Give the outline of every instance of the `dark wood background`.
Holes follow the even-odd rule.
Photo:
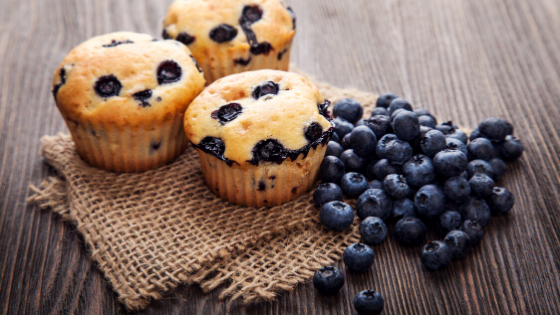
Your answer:
[[[371,271],[360,275],[348,275],[346,285],[337,296],[326,298],[317,295],[310,283],[299,285],[294,292],[282,295],[277,302],[244,307],[240,302],[218,301],[218,292],[204,295],[198,287],[181,287],[160,301],[153,302],[142,314],[209,314],[214,313],[251,314],[349,314],[353,312],[351,299],[360,290],[373,287],[386,297],[385,314],[558,314],[560,307],[560,121],[560,0],[428,0],[384,0],[290,0],[298,18],[298,27],[292,57],[297,66],[321,80],[343,87],[354,87],[374,92],[393,91],[434,112],[441,118],[448,118],[462,126],[472,127],[487,116],[502,116],[512,121],[526,148],[524,158],[513,164],[501,184],[515,192],[517,202],[510,216],[495,219],[485,230],[485,240],[467,258],[439,272],[429,274],[419,264],[418,249],[403,249],[391,239],[376,248],[377,258]],[[127,312],[89,259],[82,240],[72,227],[62,222],[60,218],[26,203],[29,184],[39,184],[50,172],[38,154],[40,137],[67,131],[50,94],[52,72],[71,48],[92,36],[119,30],[144,32],[159,36],[162,20],[170,0],[0,0],[0,314],[119,314]]]

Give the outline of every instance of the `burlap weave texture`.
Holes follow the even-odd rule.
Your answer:
[[[31,187],[34,193],[30,200],[44,209],[51,209],[76,227],[77,231],[82,234],[91,257],[128,309],[137,310],[146,307],[150,300],[160,298],[162,293],[172,289],[181,283],[198,283],[206,292],[223,286],[220,297],[242,298],[245,303],[274,299],[278,293],[292,290],[297,284],[311,279],[314,271],[337,260],[346,246],[358,240],[357,219],[351,229],[342,233],[336,233],[324,230],[318,221],[318,210],[314,207],[310,193],[292,202],[272,208],[248,208],[236,206],[223,201],[211,193],[205,185],[196,152],[191,146],[173,163],[155,170],[133,174],[114,174],[90,167],[77,156],[71,137],[64,135],[44,137],[41,153],[45,160],[56,169],[59,176],[51,176],[38,187]],[[368,113],[375,105],[376,95],[351,89],[341,89],[320,83],[319,87],[325,98],[334,101],[344,97],[357,98]]]

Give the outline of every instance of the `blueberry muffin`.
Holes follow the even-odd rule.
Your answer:
[[[236,204],[248,206],[273,206],[295,199],[308,191],[316,180],[319,168],[334,128],[328,107],[331,103],[324,99],[316,86],[302,76],[292,73],[275,70],[260,70],[231,75],[220,79],[207,87],[190,105],[185,115],[185,129],[188,139],[194,144],[200,157],[203,174],[208,185],[214,193],[224,199]]]
[[[169,9],[164,22],[163,37],[176,39],[187,45],[204,71],[207,84],[227,75],[252,70],[267,69],[288,70],[290,49],[293,37],[295,33],[296,21],[293,10],[280,0],[176,0]]]
[[[182,124],[185,111],[191,102],[204,88],[205,80],[186,46],[175,40],[156,41],[150,35],[123,32],[95,37],[79,45],[68,54],[55,72],[53,80],[53,94],[57,105],[70,131],[78,153],[90,165],[114,172],[134,172],[152,169],[165,164],[177,157],[185,148],[187,143]]]

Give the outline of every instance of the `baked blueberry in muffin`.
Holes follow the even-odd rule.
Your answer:
[[[292,39],[295,33],[296,19],[293,10],[280,0],[176,0],[170,7],[164,21],[163,37],[175,39],[188,46],[204,71],[205,76],[208,83],[227,75],[244,71],[263,69],[269,69],[288,70],[289,56]]]
[[[167,163],[179,155],[188,143],[182,131],[182,123],[185,110],[190,103],[202,90],[205,82],[186,46],[176,41],[154,41],[151,36],[143,34],[120,32],[95,37],[79,45],[66,56],[54,74],[52,91],[58,107],[66,122],[75,143],[77,152],[89,164],[106,170],[118,172],[135,172],[154,168]]]
[[[204,175],[207,183],[214,193],[233,203],[251,206],[270,206],[280,204],[296,198],[309,190],[315,180],[329,140],[334,130],[330,114],[327,108],[330,102],[324,100],[317,88],[311,82],[297,74],[274,70],[260,70],[227,76],[208,86],[190,105],[185,115],[185,129],[187,137],[198,149]]]

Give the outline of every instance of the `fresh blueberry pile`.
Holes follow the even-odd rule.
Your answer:
[[[506,162],[514,161],[522,155],[523,145],[513,135],[514,128],[510,122],[500,118],[484,119],[469,136],[450,121],[439,123],[434,115],[424,109],[414,109],[409,102],[391,93],[380,95],[371,117],[362,119],[363,107],[354,99],[343,99],[334,104],[335,130],[320,168],[321,184],[314,194],[314,200],[317,206],[321,207],[320,220],[327,228],[337,231],[345,230],[353,223],[354,211],[350,206],[342,201],[343,197],[356,198],[356,212],[362,221],[360,229],[363,244],[352,244],[344,252],[344,262],[350,271],[367,270],[373,261],[373,252],[365,249],[382,242],[387,236],[387,222],[395,223],[394,232],[395,239],[404,246],[417,246],[424,243],[427,230],[432,228],[445,239],[430,242],[424,246],[421,255],[422,264],[429,270],[437,270],[449,264],[451,260],[463,258],[472,246],[476,246],[482,239],[483,227],[489,223],[491,216],[507,214],[514,204],[514,196],[508,189],[496,186],[496,182],[503,176],[507,169]]]

